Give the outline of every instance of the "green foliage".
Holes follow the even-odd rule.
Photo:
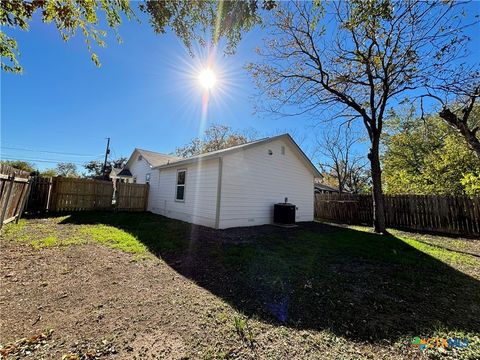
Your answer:
[[[17,169],[31,173],[35,173],[37,171],[34,164],[25,161],[21,161],[17,160],[15,161],[1,161],[1,163],[12,167]]]
[[[51,0],[41,1],[32,1],[11,0],[0,2],[0,19],[2,27],[6,27],[28,31],[29,25],[35,13],[40,12],[42,22],[47,23],[54,23],[64,41],[67,41],[79,31],[82,33],[87,47],[95,64],[100,67],[97,55],[92,50],[92,42],[101,48],[105,46],[106,31],[99,29],[99,13],[104,13],[108,26],[116,32],[116,28],[120,25],[123,15],[130,19],[134,16],[128,0],[101,0],[97,1],[67,0],[55,1]],[[0,50],[2,58],[1,66],[3,71],[18,73],[22,72],[22,68],[18,61],[19,52],[18,45],[15,39],[0,31]]]
[[[254,334],[251,328],[248,324],[246,320],[239,316],[234,316],[233,320],[234,324],[234,328],[236,332],[243,340],[247,341],[250,345],[251,346],[253,346],[254,340]]]
[[[140,9],[150,15],[150,21],[156,33],[161,34],[165,33],[167,28],[171,28],[183,41],[185,46],[192,52],[192,41],[198,41],[201,45],[206,45],[206,40],[200,33],[210,32],[215,45],[222,37],[227,39],[227,53],[232,53],[241,38],[242,32],[247,31],[260,22],[259,9],[259,0],[224,1],[208,0],[201,1],[177,0],[165,0],[163,1],[149,1],[140,5]],[[271,10],[276,6],[275,1],[269,0],[262,0],[260,9]]]
[[[393,119],[393,133],[384,137],[385,151],[383,159],[385,192],[391,194],[430,194],[453,195],[474,195],[480,186],[477,174],[480,170],[480,163],[473,152],[468,147],[463,137],[452,129],[436,116],[430,116],[424,120],[420,119]]]
[[[83,165],[87,172],[86,176],[91,177],[98,177],[103,175],[103,162],[101,161],[93,160]],[[112,168],[123,168],[127,162],[127,158],[123,157],[120,157],[120,158],[108,161],[107,164],[107,173],[109,173],[110,172]]]
[[[55,170],[57,175],[59,176],[68,177],[79,177],[78,173],[77,172],[77,168],[75,164],[71,163],[58,163]]]
[[[226,53],[232,53],[240,40],[242,32],[250,30],[254,25],[260,23],[259,0],[227,1],[207,0],[203,1],[171,0],[156,1],[151,0],[139,4],[139,9],[149,15],[151,25],[156,33],[162,34],[171,29],[179,36],[192,54],[192,41],[198,41],[202,46],[206,44],[205,37],[199,34],[211,33],[212,41],[216,44],[223,37],[227,39]],[[83,36],[87,47],[91,55],[91,59],[98,68],[101,64],[98,56],[92,49],[92,44],[104,48],[107,32],[100,28],[100,18],[104,15],[107,26],[114,31],[118,41],[121,41],[117,29],[124,17],[131,19],[136,17],[129,0],[60,0],[32,1],[11,0],[0,2],[0,19],[2,27],[7,27],[27,31],[35,13],[41,12],[41,20],[45,23],[54,23],[63,40],[67,41],[79,31]],[[23,70],[18,60],[19,54],[18,44],[15,39],[0,31],[0,50],[2,58],[1,66],[3,71],[19,73]],[[261,9],[268,10],[275,8],[275,2],[271,0],[262,0]]]
[[[255,138],[257,134],[243,134],[233,131],[231,127],[223,125],[213,124],[205,130],[202,138],[193,138],[190,143],[182,147],[176,148],[176,154],[181,157],[188,157],[204,153],[228,148],[234,146],[243,144]]]
[[[460,183],[464,186],[464,190],[467,195],[472,196],[480,196],[480,172],[475,172],[477,173],[471,173],[465,174]]]
[[[47,169],[45,170],[40,172],[40,176],[43,177],[53,177],[57,176],[57,170],[55,169]]]

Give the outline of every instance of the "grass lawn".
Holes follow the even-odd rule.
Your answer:
[[[453,239],[396,232],[388,236],[378,236],[362,228],[343,228],[315,222],[302,224],[293,230],[269,226],[238,229],[216,230],[195,226],[148,213],[107,213],[85,212],[42,219],[27,219],[7,226],[2,234],[0,307],[1,315],[0,343],[5,347],[2,352],[21,357],[31,350],[34,357],[101,358],[183,358],[336,359],[451,358],[480,359],[480,240]],[[415,349],[410,342],[415,338],[468,338],[467,348],[445,348]]]

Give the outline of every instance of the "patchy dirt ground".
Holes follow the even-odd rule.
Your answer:
[[[139,257],[137,249],[127,252],[87,240],[87,234],[81,228],[89,225],[53,220],[27,220],[21,230],[2,236],[2,248],[0,252],[0,312],[1,316],[0,341],[3,346],[0,354],[14,358],[51,359],[219,359],[228,358],[251,359],[375,359],[422,358],[442,356],[442,351],[419,351],[411,348],[411,337],[370,341],[344,335],[339,330],[310,326],[295,326],[290,322],[269,321],[261,315],[242,310],[242,305],[230,302],[220,288],[227,292],[236,291],[235,278],[226,276],[221,270],[224,264],[201,264],[194,260],[197,253],[185,246],[180,253],[170,243],[158,254]],[[253,236],[268,236],[277,231],[267,226],[256,230],[249,229],[240,233],[228,232],[217,235],[223,241],[234,247],[249,241]],[[214,237],[209,229],[193,230],[189,228],[187,233],[198,238],[200,232],[211,242]],[[444,355],[474,359],[479,354],[472,349],[467,353],[448,352]],[[343,263],[334,262],[328,265],[333,274],[346,271]],[[55,236],[65,242],[49,243],[47,227],[55,228]],[[185,225],[164,231],[183,235]],[[211,272],[219,271],[218,283],[210,286],[205,284],[213,281]],[[191,276],[196,267],[204,267],[201,275]],[[305,282],[304,288],[309,292],[312,284]],[[371,265],[357,262],[365,270]],[[336,229],[322,229],[327,233]],[[284,286],[277,282],[274,287]]]

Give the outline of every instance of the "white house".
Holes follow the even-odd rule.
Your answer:
[[[297,207],[296,222],[312,221],[314,214],[314,179],[320,177],[319,172],[289,134],[284,134],[184,159],[139,149],[135,149],[126,166],[136,183],[150,183],[148,211],[192,223],[220,229],[235,227],[268,224],[273,223],[273,204],[283,202],[285,198]]]

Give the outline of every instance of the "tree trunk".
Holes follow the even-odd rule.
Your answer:
[[[449,125],[453,127],[460,132],[467,142],[470,147],[476,154],[480,160],[480,141],[476,134],[479,128],[473,129],[469,129],[468,124],[451,111],[450,109],[444,108],[439,114],[440,117],[446,121]]]
[[[381,173],[381,168],[379,154],[379,135],[375,135],[372,141],[372,146],[368,155],[371,165],[372,186],[373,206],[373,213],[374,231],[377,233],[386,233],[385,215],[384,206],[384,201],[382,188]]]

